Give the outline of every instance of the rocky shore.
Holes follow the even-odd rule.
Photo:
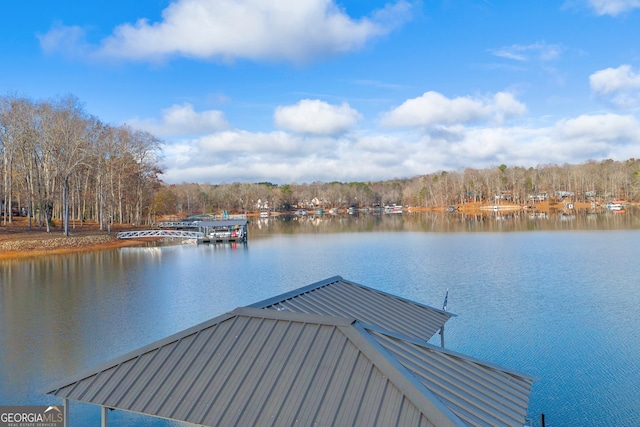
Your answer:
[[[69,236],[64,236],[61,230],[57,227],[49,233],[38,228],[29,229],[22,218],[16,218],[12,223],[0,226],[0,259],[11,259],[56,254],[97,250],[139,245],[145,241],[138,239],[121,240],[116,237],[117,230],[112,229],[110,233],[100,229],[96,224],[85,224],[72,230]]]
[[[110,243],[114,241],[115,237],[108,235],[88,235],[90,236],[68,237],[53,237],[46,239],[22,240],[17,240],[4,242],[0,242],[0,252],[31,251],[35,250],[42,251],[49,251],[64,248],[81,248],[94,245]]]

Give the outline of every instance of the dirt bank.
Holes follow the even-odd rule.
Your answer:
[[[14,218],[14,222],[7,224],[0,223],[0,259],[12,259],[45,255],[109,249],[128,246],[135,246],[144,243],[144,239],[133,239],[121,240],[116,238],[116,232],[133,229],[131,227],[121,226],[113,226],[110,233],[104,230],[100,230],[98,224],[82,224],[70,229],[70,236],[64,236],[61,227],[52,227],[49,234],[45,229],[33,226],[30,230],[25,218]]]

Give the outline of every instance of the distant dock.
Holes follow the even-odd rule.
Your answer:
[[[202,237],[198,237],[197,243],[217,243],[240,242],[246,242],[248,237],[247,226],[248,222],[246,219],[236,220],[231,219],[228,220],[201,221],[198,225],[198,230],[203,233]]]
[[[245,219],[225,219],[221,220],[212,220],[208,221],[192,220],[161,222],[157,224],[161,229],[153,230],[138,230],[118,233],[117,237],[121,239],[151,237],[158,237],[181,238],[196,239],[197,243],[219,243],[246,242],[248,237],[248,221]]]

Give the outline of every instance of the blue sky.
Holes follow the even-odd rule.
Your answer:
[[[507,1],[487,0],[394,1],[351,0],[231,0],[61,1],[23,0],[3,3],[3,23],[0,27],[0,92],[40,100],[71,93],[84,102],[87,112],[112,125],[128,124],[162,138],[162,179],[168,183],[271,182],[275,183],[384,180],[468,168],[576,163],[606,159],[623,160],[640,155],[640,0]]]

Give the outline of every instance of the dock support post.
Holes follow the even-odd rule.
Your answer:
[[[68,427],[70,426],[69,417],[69,399],[65,398],[63,400],[63,417],[64,421],[63,423],[64,427]]]
[[[444,329],[445,331],[444,323],[443,321],[443,323],[440,330],[441,342],[441,348],[444,348],[445,346]],[[448,297],[448,290],[447,288],[445,295],[445,297],[442,310],[445,312],[447,311]]]
[[[108,427],[108,411],[110,409],[105,406],[101,406],[101,427]]]

